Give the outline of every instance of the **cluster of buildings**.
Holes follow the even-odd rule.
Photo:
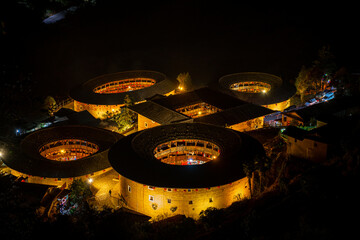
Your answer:
[[[171,80],[161,73],[152,71],[128,71],[97,77],[71,90],[72,108],[77,112],[90,114],[97,119],[105,118],[106,112],[118,112],[124,105],[125,96],[128,95],[137,103],[130,108],[137,116],[137,131],[127,136],[93,126],[77,125],[62,125],[45,128],[23,136],[17,150],[2,160],[11,170],[13,175],[24,177],[28,182],[59,186],[69,186],[75,178],[92,179],[113,169],[118,173],[119,193],[123,206],[149,216],[182,214],[196,219],[200,212],[210,207],[225,208],[234,202],[251,196],[250,181],[243,168],[245,163],[265,154],[263,147],[258,141],[243,132],[259,129],[270,125],[275,121],[284,123],[284,116],[301,122],[305,116],[304,110],[285,111],[290,105],[290,99],[295,93],[295,89],[282,81],[279,77],[269,74],[255,72],[232,74],[220,78],[218,89],[206,87],[189,92],[178,91],[178,82]],[[315,150],[324,144],[313,136],[313,132],[290,128],[286,132],[288,139],[289,153],[301,157],[304,151],[309,158],[322,159],[328,150],[321,151]]]

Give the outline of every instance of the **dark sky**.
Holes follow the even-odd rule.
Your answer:
[[[340,65],[345,64],[355,67],[359,64],[355,62],[359,50],[355,44],[355,34],[357,22],[353,7],[336,4],[323,6],[302,5],[297,5],[292,2],[288,5],[261,5],[257,3],[244,5],[236,1],[188,1],[184,0],[161,3],[134,1],[130,4],[102,4],[95,8],[79,10],[72,16],[56,24],[34,28],[24,42],[26,55],[25,62],[32,70],[37,81],[48,84],[49,94],[64,94],[73,86],[98,75],[120,71],[138,69],[148,69],[162,72],[174,79],[181,72],[189,72],[196,84],[201,85],[216,81],[220,77],[226,74],[245,71],[259,71],[277,74],[287,80],[294,79],[302,65],[309,65],[315,58],[321,46],[329,44]]]

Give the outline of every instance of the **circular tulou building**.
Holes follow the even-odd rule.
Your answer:
[[[74,178],[89,178],[103,173],[112,169],[107,157],[108,150],[114,143],[120,139],[122,135],[106,130],[98,128],[83,126],[58,126],[39,130],[28,135],[20,141],[20,148],[15,150],[7,157],[3,159],[6,165],[10,168],[13,175],[18,176],[27,177],[29,182],[60,186],[66,183],[71,183]]]
[[[233,130],[212,125],[197,123],[180,123],[160,126],[132,134],[119,140],[110,150],[108,154],[109,160],[112,166],[120,175],[120,194],[124,203],[128,208],[152,217],[160,215],[184,214],[189,217],[198,218],[200,212],[210,207],[221,208],[227,207],[235,201],[250,197],[249,181],[243,170],[243,163],[255,160],[255,155],[265,154],[261,144],[250,136]]]
[[[145,70],[137,70],[135,71],[127,71],[99,76],[88,81],[75,88],[70,92],[70,96],[74,101],[74,110],[79,111],[88,110],[95,118],[104,118],[104,115],[107,111],[110,112],[118,111],[124,104],[125,95],[127,95],[135,102],[141,102],[156,94],[168,95],[173,93],[178,86],[178,82],[170,80],[163,74],[158,72]]]
[[[285,82],[278,76],[266,73],[256,72],[244,72],[240,73],[231,74],[223,76],[219,79],[219,83],[222,88],[232,95],[244,101],[263,106],[275,111],[282,111],[286,108],[290,106],[290,99],[296,92],[295,87]]]

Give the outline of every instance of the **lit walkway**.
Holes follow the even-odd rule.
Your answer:
[[[94,178],[93,180],[91,189],[95,196],[96,206],[100,209],[101,209],[106,206],[115,209],[121,207],[119,192],[119,190],[118,173],[114,170],[113,169],[99,176]],[[111,197],[110,194],[110,189],[111,191]]]

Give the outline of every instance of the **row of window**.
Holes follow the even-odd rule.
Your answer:
[[[149,196],[149,201],[154,202],[154,196],[150,195]],[[213,198],[211,198],[213,197],[209,198],[209,203],[212,203],[213,202]],[[172,203],[171,199],[167,199],[167,201],[170,205],[171,201]],[[188,202],[191,206],[193,203],[193,201],[191,200]]]
[[[93,89],[94,92],[97,93],[101,93],[106,92],[109,88],[116,87],[121,87],[126,88],[131,86],[132,87],[139,87],[141,88],[150,86],[155,84],[156,82],[155,80],[146,78],[141,78],[137,79],[130,79],[115,81],[101,85]]]
[[[154,197],[153,195],[149,195],[149,201],[153,202],[154,201]],[[156,187],[148,186],[149,189],[154,190],[155,188]],[[128,185],[128,191],[131,192],[131,186]],[[210,204],[212,201],[213,203],[213,198],[212,197],[210,198],[209,199]],[[167,201],[170,205],[171,202],[171,199],[167,199]],[[165,189],[170,192],[173,190],[170,188]],[[189,202],[190,205],[194,203],[193,202],[191,199]],[[187,192],[191,192],[191,189],[188,189]]]

